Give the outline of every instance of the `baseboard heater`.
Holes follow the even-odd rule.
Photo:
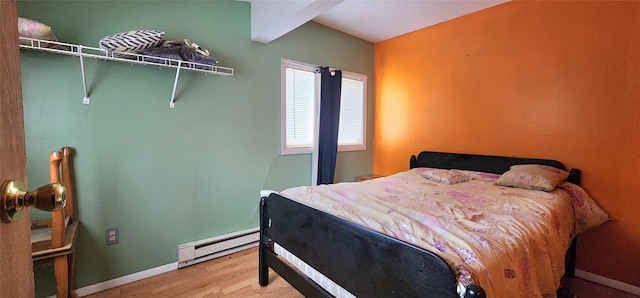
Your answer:
[[[182,268],[188,266],[230,254],[253,247],[257,246],[259,241],[259,228],[254,228],[220,236],[189,243],[182,244],[178,246],[178,268]]]

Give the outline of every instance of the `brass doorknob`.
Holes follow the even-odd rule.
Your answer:
[[[65,207],[66,203],[66,189],[61,183],[52,183],[41,187],[31,192],[27,192],[23,183],[15,180],[7,180],[2,185],[0,189],[0,218],[5,222],[11,222],[19,218],[22,214],[24,208],[31,206],[46,211],[52,211],[59,210]]]

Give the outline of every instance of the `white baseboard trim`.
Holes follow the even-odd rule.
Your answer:
[[[140,280],[157,275],[169,272],[178,269],[178,264],[179,263],[175,262],[135,273],[117,278],[115,279],[109,280],[96,284],[77,289],[76,290],[76,294],[80,297],[86,296],[116,287]]]
[[[577,269],[575,271],[575,276],[586,280],[606,286],[626,292],[632,294],[640,296],[640,287],[605,277],[588,272]]]

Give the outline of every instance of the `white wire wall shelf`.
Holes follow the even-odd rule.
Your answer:
[[[219,66],[165,58],[154,56],[123,52],[114,52],[108,51],[98,48],[60,42],[19,37],[20,43],[20,48],[67,55],[76,56],[80,58],[80,62],[84,91],[83,104],[89,104],[90,102],[87,86],[84,63],[84,57],[101,60],[131,63],[152,66],[172,68],[176,69],[175,79],[170,101],[170,108],[174,107],[176,89],[179,76],[181,70],[190,71],[222,76],[233,76],[234,72],[233,68]]]

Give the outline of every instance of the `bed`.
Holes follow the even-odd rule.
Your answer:
[[[492,276],[480,279],[474,271],[464,277],[464,270],[449,260],[442,257],[444,249],[427,249],[405,237],[381,232],[348,219],[322,211],[316,206],[312,207],[278,193],[273,192],[261,194],[260,211],[259,279],[261,287],[269,284],[269,267],[307,297],[355,296],[362,297],[493,297],[492,292],[484,290],[487,284],[491,284]],[[425,171],[436,171],[440,169],[455,169],[464,172],[500,175],[510,170],[511,166],[525,164],[541,165],[566,170],[563,164],[555,160],[434,152],[425,151],[410,158],[410,172],[397,174],[417,179],[418,172],[423,176]],[[573,216],[559,218],[556,214],[554,221],[569,220],[571,224],[561,224],[567,227],[564,233],[558,232],[561,244],[562,257],[556,257],[549,266],[558,283],[562,273],[572,277],[575,266],[575,229]],[[570,169],[565,180],[578,186],[580,180],[580,170]],[[341,183],[341,188],[351,184],[366,189],[375,187],[372,181]],[[505,270],[503,274],[507,277],[518,273]],[[392,176],[378,179],[389,179],[387,183],[400,178]],[[282,255],[292,255],[295,260],[283,259]],[[505,252],[505,259],[510,258],[510,252]],[[484,280],[484,285],[480,286],[479,280]],[[329,280],[328,286],[320,285]],[[566,204],[571,205],[571,197]],[[467,277],[466,283],[461,282]]]

